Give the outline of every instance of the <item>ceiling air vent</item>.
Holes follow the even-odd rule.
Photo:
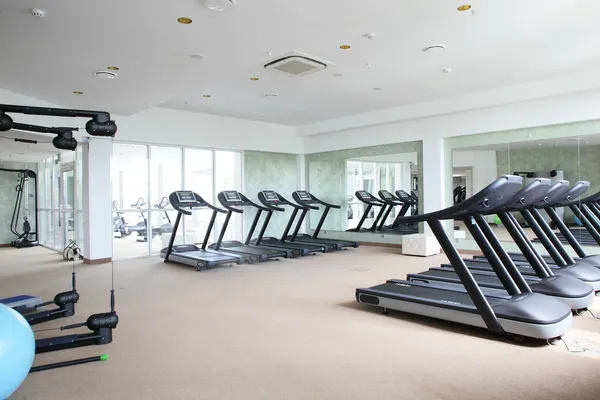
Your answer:
[[[296,52],[292,52],[277,58],[269,63],[265,64],[264,68],[268,70],[273,70],[294,76],[305,76],[322,70],[328,67],[327,63],[310,56]]]

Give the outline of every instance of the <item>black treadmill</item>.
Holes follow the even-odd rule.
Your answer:
[[[368,192],[363,190],[355,191],[355,196],[363,203],[367,205],[366,209],[364,211],[360,220],[355,228],[349,229],[346,231],[351,232],[375,232],[378,226],[380,220],[384,213],[387,209],[387,203],[376,198],[372,194]],[[372,224],[370,228],[362,228],[363,223],[372,211],[373,207],[380,207],[380,209]]]
[[[199,271],[212,268],[224,264],[241,264],[243,260],[241,256],[230,253],[208,250],[206,249],[210,235],[216,219],[217,213],[226,213],[226,211],[210,204],[197,194],[191,191],[177,191],[170,194],[169,200],[174,209],[178,212],[169,243],[168,247],[161,250],[160,257],[163,258],[165,263],[172,262],[193,266]],[[208,208],[212,210],[212,215],[201,247],[191,244],[174,245],[175,240],[181,220],[183,215],[192,215],[192,211],[196,209]]]
[[[359,242],[337,239],[319,238],[318,235],[327,216],[331,208],[340,209],[342,206],[327,203],[317,198],[307,191],[301,190],[293,192],[292,196],[295,202],[304,207],[295,227],[293,234],[286,237],[286,239],[292,242],[297,241],[305,243],[323,244],[333,246],[335,250],[341,250],[350,247],[358,248]],[[309,210],[318,210],[319,206],[324,206],[325,208],[317,226],[312,236],[307,234],[300,234],[298,233]]]
[[[571,193],[577,197],[590,186],[588,182],[579,182],[568,190],[569,182],[560,180],[551,185],[546,195],[528,207],[518,209],[534,232],[543,242],[546,249],[552,257],[556,265],[549,264],[537,251],[516,219],[510,212],[504,210],[496,213],[519,248],[521,253],[507,253],[516,264],[519,270],[523,275],[537,276],[542,278],[557,275],[567,276],[581,280],[591,285],[595,291],[600,290],[600,270],[584,260],[569,263],[562,258],[563,254],[570,258],[565,249],[555,236],[551,239],[554,234],[551,229],[534,206],[559,203],[565,199],[569,198]],[[490,270],[490,266],[483,256],[475,256],[470,260],[465,260],[469,268],[481,270]]]
[[[572,325],[572,315],[570,307],[556,299],[519,288],[505,266],[498,260],[492,264],[507,293],[489,292],[480,288],[444,230],[440,221],[460,217],[461,219],[483,213],[492,213],[510,203],[516,202],[515,195],[522,187],[522,178],[517,176],[503,176],[472,197],[461,203],[440,211],[416,216],[405,217],[406,222],[427,222],[461,280],[463,287],[451,287],[430,282],[413,282],[405,280],[390,280],[374,287],[356,289],[356,297],[359,302],[381,308],[385,311],[394,310],[481,327],[500,335],[549,339],[562,336]]]
[[[286,237],[299,210],[304,209],[303,207],[290,202],[278,193],[271,190],[266,190],[258,193],[258,199],[263,205],[271,210],[267,215],[258,237],[250,242],[259,246],[265,246],[288,249],[293,249],[297,251],[299,255],[304,256],[319,252],[324,253],[329,249],[327,245],[310,244],[294,241],[296,242],[287,241]],[[281,212],[286,211],[280,207],[284,205],[291,206],[294,210],[283,233],[281,238],[269,237],[263,237],[274,211]]]
[[[382,202],[386,203],[388,207],[381,220],[377,229],[380,231],[385,230],[391,230],[396,233],[405,234],[411,234],[418,233],[418,225],[414,223],[410,224],[395,224],[396,220],[400,217],[404,217],[411,207],[411,204],[404,202],[387,190],[380,190],[378,194]],[[396,205],[401,207],[399,212],[396,216],[395,222],[388,226],[384,226],[386,220],[393,209]]]
[[[520,289],[543,294],[557,298],[574,310],[586,309],[594,301],[594,291],[591,285],[574,278],[566,276],[523,277],[518,271],[513,261],[504,249],[491,228],[481,214],[462,218],[465,225],[483,252],[490,265],[499,260],[508,271],[515,282]],[[535,178],[516,195],[517,203],[510,205],[504,211],[515,211],[519,209],[528,207],[545,197],[551,185],[551,179]],[[427,281],[444,282],[450,284],[461,284],[460,278],[451,265],[445,265],[440,268],[435,268],[416,274],[409,274],[407,279],[413,281]],[[471,271],[473,277],[480,286],[504,291],[504,284],[493,271]]]
[[[253,202],[238,191],[229,190],[220,192],[217,197],[222,206],[227,209],[227,214],[219,236],[217,242],[209,246],[210,249],[219,250],[242,255],[246,261],[250,263],[267,261],[271,259],[286,258],[290,258],[294,256],[292,249],[279,249],[249,244],[261,215],[263,211],[270,212],[270,209],[259,205]],[[227,241],[222,241],[233,212],[243,214],[243,210],[235,207],[255,207],[257,211],[251,227],[244,243],[235,240]]]

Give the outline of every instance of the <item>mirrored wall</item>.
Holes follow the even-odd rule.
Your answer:
[[[307,186],[312,195],[326,202],[337,205],[339,209],[331,209],[324,222],[320,234],[325,237],[334,237],[360,240],[366,242],[400,243],[402,235],[419,232],[419,224],[405,224],[399,217],[418,214],[421,192],[419,184],[421,175],[421,141],[394,144],[306,155]],[[322,214],[322,210],[309,212],[309,230],[314,231],[318,224]]]
[[[451,148],[452,160],[452,176],[446,180],[452,184],[447,186],[449,204],[461,202],[483,188],[501,175],[517,175],[523,177],[523,186],[538,178],[550,179],[550,185],[569,187],[579,184],[588,187],[582,195],[570,198],[572,205],[552,207],[552,211],[541,203],[537,205],[539,217],[545,221],[557,239],[565,244],[569,252],[574,253],[560,227],[563,223],[576,240],[591,254],[600,253],[600,236],[586,228],[600,227],[600,209],[594,201],[583,205],[590,197],[600,191],[600,132],[600,125],[595,122],[580,123],[488,134],[475,135],[448,139],[446,145]],[[511,213],[515,218],[522,231],[542,253],[547,254],[549,250],[538,234],[545,227],[525,212],[516,211]],[[485,217],[498,238],[509,246],[515,246],[514,234],[498,215],[489,215]],[[454,221],[454,236],[460,247],[466,249],[475,245],[463,221]]]
[[[242,185],[241,168],[242,156],[240,152],[221,151],[206,149],[115,143],[113,147],[112,165],[113,227],[113,256],[118,259],[158,254],[168,243],[177,214],[168,201],[169,194],[177,190],[192,190],[213,204],[218,204],[216,196],[220,191],[230,189],[240,190]],[[198,210],[184,220],[178,231],[176,243],[197,243],[203,241],[211,216],[210,210]],[[223,240],[240,240],[242,231],[242,218],[235,214],[231,219]],[[212,232],[212,241],[216,240],[224,219],[223,215],[219,217]]]

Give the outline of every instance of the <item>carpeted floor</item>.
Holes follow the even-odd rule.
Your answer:
[[[575,317],[574,327],[565,338],[573,350],[590,349],[580,353],[570,353],[562,346],[518,345],[492,337],[484,331],[395,313],[387,317],[354,302],[354,288],[373,285],[439,264],[445,257],[416,258],[401,256],[389,248],[366,247],[333,254],[199,272],[187,267],[163,263],[159,257],[114,263],[118,313],[121,320],[111,345],[37,355],[36,364],[109,353],[109,361],[32,374],[12,398],[25,400],[112,399],[276,400],[391,399],[594,399],[598,397],[600,357],[600,322],[587,315]],[[28,249],[0,249],[0,293],[3,297],[20,293],[40,294],[46,299],[70,286],[70,263],[59,260],[59,255],[42,248]],[[75,317],[37,326],[43,328],[84,321],[90,313],[109,311],[110,265],[89,266],[77,265],[78,289],[82,297]],[[61,332],[43,332],[38,337],[55,335]],[[591,309],[600,313],[599,301]]]

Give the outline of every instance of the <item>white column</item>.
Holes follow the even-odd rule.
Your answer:
[[[111,161],[112,143],[111,139],[95,138],[90,138],[87,148],[83,152],[83,204],[84,236],[85,246],[84,261],[91,262],[109,262],[112,257],[113,250],[112,219],[112,210]]]
[[[447,156],[444,146],[444,138],[427,138],[423,140],[422,159],[422,183],[421,181],[422,194],[420,212],[427,213],[437,211],[447,207],[446,179],[447,181],[446,160]],[[447,233],[452,227],[452,221],[442,221]],[[428,225],[424,224],[425,233],[431,233]]]

